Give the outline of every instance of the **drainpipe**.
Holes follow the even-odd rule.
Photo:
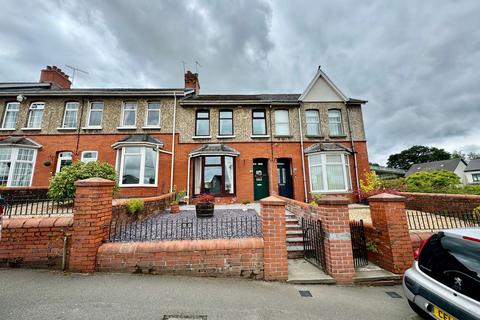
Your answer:
[[[272,168],[275,164],[274,157],[274,145],[273,138],[272,119],[272,106],[270,103],[269,110],[269,121],[270,141],[271,157],[272,163],[269,167],[270,174],[269,181],[269,188],[270,186],[269,194],[272,195],[274,194],[273,177],[273,172],[274,172]]]
[[[191,159],[191,155],[189,155],[187,165],[187,177],[186,190],[187,204],[189,204],[189,202],[190,196],[189,198],[190,192],[190,188],[189,184],[190,180],[190,169]]]
[[[175,146],[175,142],[176,124],[176,114],[177,102],[176,93],[174,90],[174,106],[173,119],[172,138],[172,148],[171,163],[170,182],[170,192],[173,192],[174,169]]]
[[[305,169],[304,150],[303,131],[302,127],[301,114],[300,107],[296,110],[298,110],[298,117],[300,132],[301,155],[302,171],[303,182],[304,190],[304,199],[307,204],[308,202],[307,188],[306,177]],[[303,104],[300,105],[303,106]]]
[[[360,191],[359,193],[360,187],[358,170],[357,153],[355,150],[355,146],[352,127],[350,109],[347,103],[345,103],[346,107],[347,115],[348,126],[349,130],[350,138],[354,160],[354,168],[356,183],[357,188],[356,188],[358,200],[360,200]]]

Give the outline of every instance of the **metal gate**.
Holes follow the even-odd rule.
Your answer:
[[[350,221],[350,227],[352,247],[354,264],[355,268],[366,266],[368,262],[366,243],[365,232],[363,224],[363,220],[358,221]]]
[[[324,271],[326,270],[325,254],[325,250],[324,243],[325,235],[322,226],[322,222],[319,220],[308,219],[302,218],[302,230],[304,245],[304,255],[305,259],[320,268]]]

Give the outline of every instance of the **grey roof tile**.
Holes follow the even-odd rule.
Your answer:
[[[468,164],[464,171],[464,172],[475,171],[480,171],[480,159],[474,159],[476,160],[471,160]]]
[[[237,156],[241,153],[235,149],[225,144],[204,144],[199,147],[198,148],[193,150],[190,154],[190,156],[206,155],[211,154],[223,154],[228,155]]]
[[[337,143],[316,143],[304,149],[304,154],[309,154],[318,152],[339,151],[352,153],[351,149],[346,147],[341,144]]]
[[[454,172],[457,167],[461,161],[464,161],[461,159],[452,159],[450,160],[446,160],[429,162],[425,163],[413,164],[410,168],[405,175],[407,177],[417,172],[428,171],[440,170],[444,170]]]

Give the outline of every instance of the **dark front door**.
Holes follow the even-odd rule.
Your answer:
[[[292,177],[291,172],[290,159],[277,159],[277,164],[278,188],[279,195],[289,198],[293,198],[293,194]]]
[[[253,172],[254,194],[254,199],[255,201],[269,196],[269,183],[267,165],[267,159],[253,159]]]

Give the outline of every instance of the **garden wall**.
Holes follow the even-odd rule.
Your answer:
[[[144,200],[144,211],[141,215],[142,217],[146,217],[150,215],[155,214],[164,210],[170,206],[170,202],[174,199],[176,193],[170,193],[162,195],[153,197],[142,198],[138,198]],[[112,221],[131,221],[135,219],[135,218],[128,214],[126,204],[129,199],[114,199],[112,202]]]
[[[63,244],[65,234],[69,235],[73,229],[73,218],[69,217],[45,217],[43,218],[14,218],[12,219],[4,218],[0,241],[0,266],[4,267],[8,266],[13,267],[21,266],[47,268],[60,268],[62,260]],[[70,241],[66,242],[69,246]]]
[[[427,193],[421,193],[401,192],[398,194],[406,197],[406,210],[414,210],[428,212],[450,212],[471,213],[475,207],[480,206],[480,196],[476,195],[445,194]]]
[[[262,279],[264,275],[264,268],[263,255],[264,243],[262,238],[246,238],[242,239],[233,239],[164,241],[117,243],[106,243],[100,246],[97,256],[97,270],[111,272],[127,272],[157,274],[169,274],[199,276],[236,277]]]

